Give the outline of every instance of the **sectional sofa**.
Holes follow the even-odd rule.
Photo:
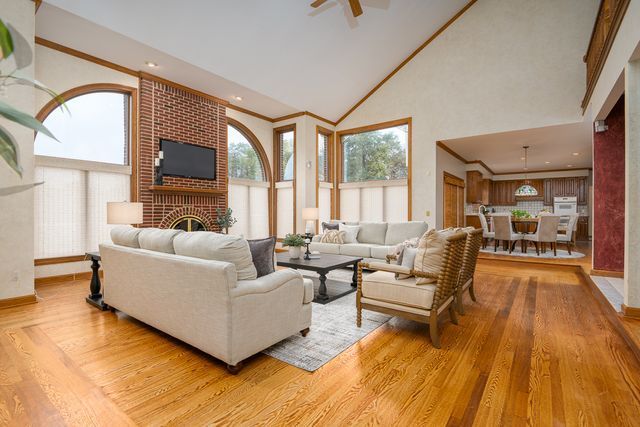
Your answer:
[[[365,262],[378,262],[382,260],[386,260],[386,256],[392,252],[398,244],[410,239],[422,236],[428,229],[428,223],[421,221],[410,221],[406,222],[343,222],[347,225],[356,225],[360,226],[357,237],[357,243],[347,243],[343,244],[325,243],[320,243],[321,235],[314,236],[310,245],[310,250],[328,254],[338,254],[363,257]],[[341,221],[333,220],[329,223],[336,223]]]
[[[207,232],[186,233],[179,230],[141,229],[123,226],[115,228],[110,235],[114,244],[100,244],[100,251],[104,273],[103,296],[106,304],[195,347],[227,363],[227,368],[233,373],[238,371],[243,360],[292,335],[302,331],[305,336],[310,327],[314,292],[312,282],[293,269],[283,269],[258,278],[247,241],[240,237]]]

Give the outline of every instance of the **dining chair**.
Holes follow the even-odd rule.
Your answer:
[[[482,236],[483,236],[482,247],[486,249],[488,242],[489,239],[494,239],[495,237],[495,233],[491,231],[490,231],[488,223],[485,215],[483,214],[478,214],[479,217],[481,225],[483,231]]]
[[[558,233],[558,227],[560,220],[560,216],[556,215],[549,215],[548,214],[540,216],[536,232],[532,234],[528,234],[524,236],[524,253],[528,252],[527,251],[528,242],[533,242],[535,246],[537,255],[540,256],[540,248],[541,244],[550,243],[554,251],[554,256],[557,256],[557,244],[556,244]]]
[[[502,213],[500,214],[493,214],[492,217],[494,226],[495,240],[494,252],[496,253],[499,241],[508,242],[508,251],[511,255],[517,241],[522,241],[524,235],[514,232],[510,213]]]
[[[561,243],[566,244],[569,255],[571,255],[571,249],[574,244],[574,238],[575,234],[574,233],[577,226],[578,214],[570,215],[566,230],[566,234],[557,234],[556,239],[556,243]]]

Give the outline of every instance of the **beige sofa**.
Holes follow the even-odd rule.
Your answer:
[[[362,257],[365,262],[377,262],[386,260],[386,256],[392,252],[398,244],[410,239],[422,236],[428,230],[428,223],[421,221],[410,221],[406,222],[345,222],[346,225],[359,225],[360,227],[357,237],[357,243],[336,244],[332,243],[320,243],[321,235],[314,236],[310,245],[310,250],[328,254],[338,254]],[[338,220],[332,220],[331,223],[336,223]]]
[[[233,373],[238,371],[243,360],[300,331],[305,335],[311,323],[311,303],[313,299],[313,283],[294,270],[282,270],[257,278],[247,242],[239,237],[206,232],[184,233],[176,230],[136,229],[132,227],[118,227],[112,231],[113,244],[100,244],[104,279],[103,296],[106,304],[193,346],[227,363],[227,368]],[[213,256],[227,260],[202,259]]]

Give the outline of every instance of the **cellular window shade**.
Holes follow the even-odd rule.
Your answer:
[[[110,241],[109,233],[112,227],[106,223],[106,206],[108,201],[128,201],[130,197],[130,176],[125,174],[39,166],[35,168],[35,181],[45,183],[35,188],[34,204],[35,236],[35,259],[68,256],[81,255],[88,251],[97,251],[99,243]]]
[[[229,186],[229,205],[232,209],[237,222],[230,230],[230,234],[241,235],[249,239],[264,238],[269,236],[269,207],[268,194],[269,190],[267,186],[263,185],[249,185],[231,183]]]
[[[319,215],[319,223],[328,222],[331,218],[331,188],[325,188],[321,187],[318,189],[319,193],[318,201]]]
[[[326,134],[319,133],[318,136],[318,181],[323,182],[329,182],[330,180],[329,172],[328,149],[328,144],[329,138]]]
[[[340,219],[347,221],[400,222],[408,220],[408,188],[406,184],[400,185],[387,185],[375,186],[367,185],[360,187],[352,187],[340,189]]]

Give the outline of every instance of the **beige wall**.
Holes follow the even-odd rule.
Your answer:
[[[426,210],[437,212],[437,227],[442,225],[442,203],[438,188],[442,185],[437,166],[436,141],[492,133],[540,127],[581,121],[580,102],[584,93],[584,65],[582,58],[586,50],[599,1],[595,0],[480,0],[343,121],[337,126],[340,130],[412,116],[413,154],[413,220],[425,219]]]
[[[0,196],[0,285],[0,299],[4,299],[34,294],[34,271],[33,267],[34,241],[34,224],[33,189],[8,196]],[[4,161],[0,159],[0,187],[7,187],[32,183],[34,178],[33,131],[0,118],[0,125],[13,135],[17,143],[19,151],[19,161],[23,169],[22,179],[7,166]],[[28,41],[30,52],[19,52],[23,58],[33,52],[35,23],[34,18],[34,3],[30,0],[0,0],[1,19],[12,26]],[[10,105],[28,114],[34,114],[34,88],[23,86],[8,87],[3,99]],[[2,73],[11,72],[16,67],[12,59],[4,62]],[[22,76],[30,78],[34,77],[34,64],[20,71]]]

